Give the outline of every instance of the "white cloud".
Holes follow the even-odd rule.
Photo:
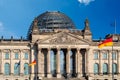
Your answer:
[[[0,31],[3,31],[4,29],[3,24],[4,23],[0,22]]]
[[[96,0],[77,0],[82,4],[83,4],[87,5],[91,2]]]

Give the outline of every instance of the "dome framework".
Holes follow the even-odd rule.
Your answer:
[[[39,30],[40,29],[75,29],[75,26],[70,18],[64,14],[58,11],[59,12],[46,12],[42,14],[36,18],[38,21]]]
[[[74,24],[70,18],[64,14],[58,11],[50,12],[48,12],[48,11],[44,13],[35,18],[34,20],[37,20],[37,25],[39,29],[39,30],[46,29],[75,29],[75,25]],[[34,25],[34,21],[33,21],[28,31],[28,35],[29,34],[32,32],[32,28]]]

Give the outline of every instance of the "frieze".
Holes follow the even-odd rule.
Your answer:
[[[78,41],[76,39],[72,39],[67,37],[63,37],[59,38],[52,39],[48,42],[53,43],[76,43]]]

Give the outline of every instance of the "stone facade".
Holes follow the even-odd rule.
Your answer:
[[[98,44],[100,43],[100,40],[92,40],[92,34],[90,30],[89,23],[88,19],[85,20],[85,27],[83,30],[71,29],[58,29],[60,28],[54,29],[45,29],[43,32],[38,26],[39,21],[36,18],[33,22],[33,25],[31,29],[32,32],[28,35],[29,38],[25,40],[26,39],[13,39],[13,37],[10,39],[4,39],[3,36],[0,40],[0,80],[37,80],[46,79],[44,80],[50,79],[55,80],[59,79],[63,80],[66,78],[74,79],[79,80],[113,80],[112,77],[115,80],[120,80],[120,35],[117,34],[112,36],[115,37],[113,49],[113,51],[111,46],[102,48],[103,49],[98,48]],[[32,66],[29,66],[29,74],[25,75],[25,68],[24,64],[26,63],[28,64],[32,62],[32,61],[36,60],[36,65]],[[19,63],[20,60],[20,65],[17,65],[20,67],[19,74],[15,75],[15,66],[14,68],[15,63]],[[6,75],[5,64],[9,64],[9,70],[10,73]],[[114,73],[114,77],[112,74],[112,63],[116,64]],[[104,69],[104,64],[107,64],[107,69]],[[18,53],[18,57],[16,59],[15,53]],[[24,57],[27,56],[24,54],[28,54],[28,58]],[[94,66],[97,65],[97,68]],[[115,55],[112,54],[115,53]],[[7,55],[8,52],[8,57]],[[53,54],[52,56],[50,55]],[[60,56],[63,55],[62,57]],[[55,62],[50,62],[53,61]]]

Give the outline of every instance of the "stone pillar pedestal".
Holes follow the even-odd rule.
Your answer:
[[[49,72],[47,75],[47,78],[51,78],[52,76]]]
[[[57,73],[57,78],[61,78],[61,74],[59,73]]]
[[[92,80],[92,77],[89,77],[88,80]]]
[[[80,74],[79,72],[77,75],[77,78],[81,78],[82,76],[81,72]]]
[[[42,77],[46,76],[44,75],[46,74],[41,74]]]
[[[34,74],[30,74],[30,80],[34,80],[35,75]]]

